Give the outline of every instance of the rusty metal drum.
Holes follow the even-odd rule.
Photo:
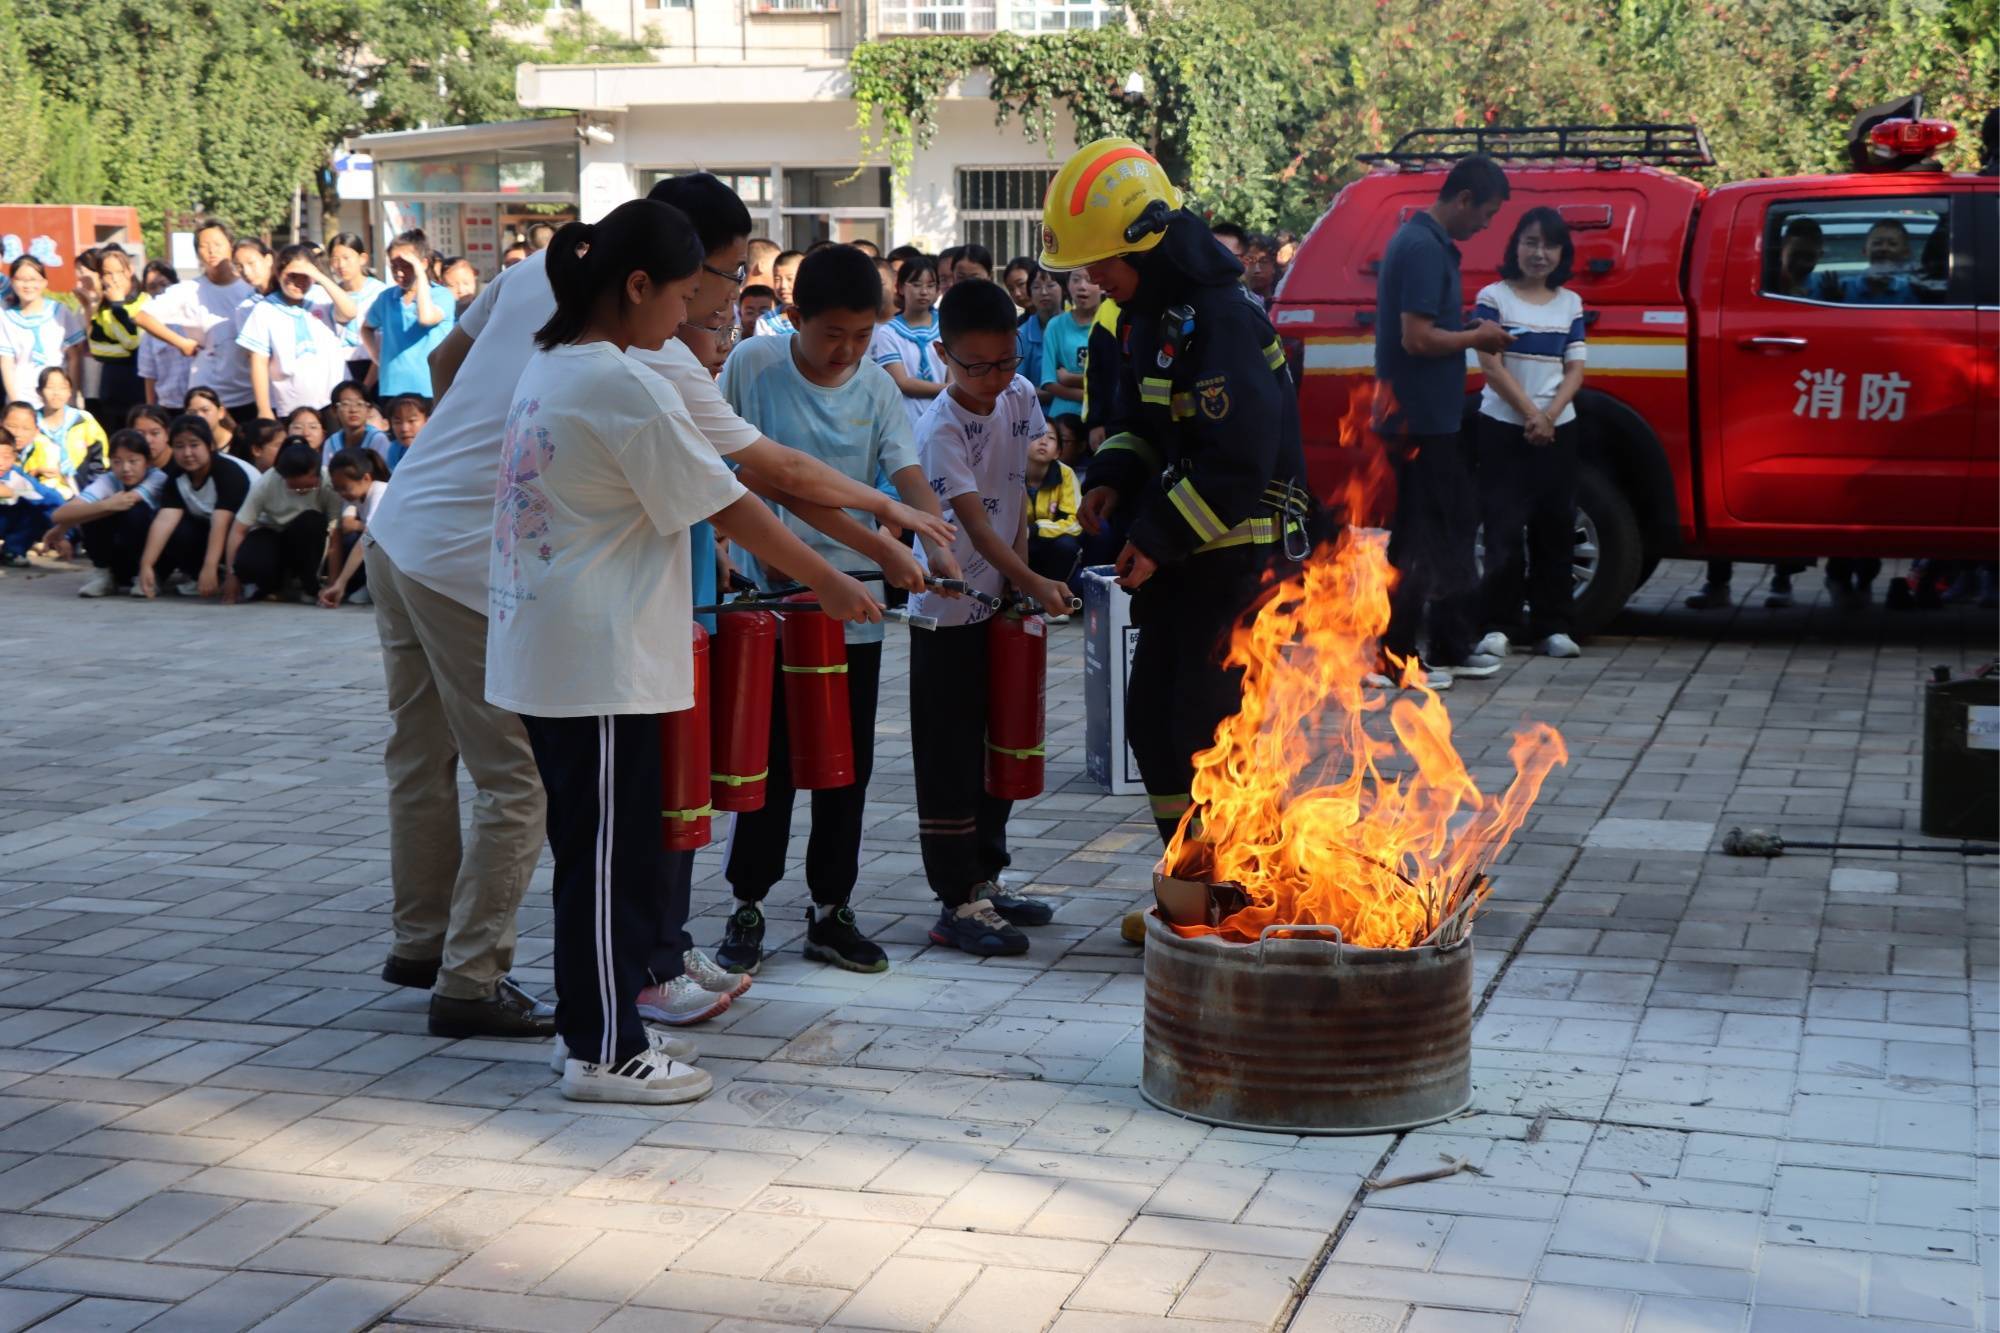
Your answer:
[[[1343,944],[1331,927],[1293,926],[1290,938],[1269,933],[1257,944],[1227,942],[1214,934],[1184,938],[1151,911],[1146,916],[1145,991],[1142,1096],[1164,1110],[1226,1127],[1300,1134],[1364,1134],[1403,1130],[1445,1119],[1469,1106],[1473,956],[1469,937],[1447,948],[1367,949]]]

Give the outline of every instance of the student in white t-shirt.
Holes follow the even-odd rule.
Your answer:
[[[335,576],[321,588],[316,602],[324,609],[336,608],[345,600],[364,605],[372,600],[367,592],[362,537],[388,489],[390,470],[385,458],[372,448],[347,448],[334,453],[326,464],[328,482],[345,503],[341,516],[328,536],[328,564]]]
[[[1483,287],[1476,300],[1477,318],[1504,326],[1512,339],[1503,353],[1478,353],[1485,380],[1474,431],[1486,547],[1483,599],[1487,632],[1475,651],[1500,657],[1516,641],[1554,658],[1576,658],[1580,650],[1571,636],[1573,548],[1579,441],[1574,397],[1583,385],[1586,357],[1585,311],[1580,297],[1566,285],[1574,264],[1574,244],[1557,209],[1541,206],[1527,211],[1517,224],[1498,267],[1503,280]]]
[[[488,566],[487,701],[521,715],[548,800],[547,834],[554,857],[554,967],[560,999],[555,1021],[566,1052],[561,1093],[576,1100],[661,1103],[699,1098],[713,1085],[710,1077],[655,1050],[636,1007],[653,932],[653,897],[662,878],[660,716],[693,705],[688,527],[705,517],[729,538],[804,580],[836,620],[880,620],[880,607],[863,588],[796,539],[738,483],[702,437],[672,386],[627,355],[628,347],[656,350],[675,334],[705,255],[686,214],[650,199],[624,203],[596,224],[567,223],[548,246],[545,272],[558,306],[513,391],[494,503]]]
[[[928,934],[933,942],[983,956],[1025,954],[1029,941],[1016,926],[1047,924],[1054,912],[1045,901],[1005,893],[998,874],[1008,864],[1006,825],[1012,802],[989,796],[984,785],[989,610],[971,598],[949,599],[927,591],[912,597],[910,610],[939,620],[936,631],[910,637],[910,725],[922,863],[943,910]],[[931,487],[956,517],[958,534],[952,550],[967,582],[986,594],[1002,595],[1011,587],[1053,612],[1067,610],[1070,589],[1033,571],[1027,561],[1026,483],[1027,445],[1048,430],[1034,385],[1020,374],[1014,306],[1004,287],[972,277],[955,283],[940,305],[941,346],[951,382],[927,414],[918,436],[921,461]]]
[[[95,569],[79,591],[79,596],[95,598],[126,590],[136,581],[139,562],[166,480],[166,473],[152,466],[149,442],[138,430],[125,429],[114,432],[110,440],[110,465],[49,517],[55,528],[80,527],[83,548]]]
[[[266,418],[284,418],[300,407],[321,408],[331,402],[333,389],[347,377],[347,347],[337,329],[338,314],[333,297],[353,305],[346,295],[313,261],[308,246],[291,244],[279,252],[276,261],[276,280],[270,294],[250,304],[235,342],[249,354],[249,374],[257,415]],[[314,301],[315,287],[327,298]]]
[[[247,421],[255,415],[246,351],[235,342],[242,305],[258,296],[253,287],[240,276],[233,260],[233,236],[223,223],[206,218],[196,229],[194,245],[203,270],[195,279],[171,286],[153,306],[156,316],[179,333],[200,343],[187,382],[187,391],[206,387],[234,420]]]

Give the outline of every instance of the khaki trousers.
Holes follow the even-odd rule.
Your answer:
[[[393,732],[383,752],[389,795],[394,957],[411,960],[443,959],[434,993],[451,998],[486,999],[514,962],[517,911],[544,841],[546,801],[529,740],[518,715],[485,702],[486,617],[402,574],[379,546],[370,544],[364,557],[382,652]],[[456,769],[461,759],[475,787],[469,841],[462,843]]]

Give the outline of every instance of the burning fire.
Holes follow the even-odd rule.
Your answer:
[[[1416,661],[1401,664],[1411,696],[1364,688],[1389,618],[1389,593],[1395,577],[1383,533],[1354,529],[1313,554],[1296,574],[1274,587],[1252,622],[1235,630],[1226,661],[1245,670],[1241,710],[1218,727],[1214,746],[1196,755],[1191,807],[1166,850],[1163,865],[1178,878],[1240,885],[1250,902],[1214,926],[1175,926],[1183,935],[1212,934],[1253,942],[1266,926],[1305,923],[1336,926],[1346,942],[1365,947],[1407,948],[1462,928],[1486,891],[1481,872],[1519,828],[1552,767],[1567,761],[1566,746],[1554,728],[1536,722],[1516,731],[1510,751],[1516,777],[1497,799],[1482,792],[1452,743],[1450,718],[1439,696],[1424,685]],[[1372,469],[1359,470],[1350,485],[1349,513],[1365,513],[1368,496],[1378,493],[1385,466],[1371,450]],[[1368,419],[1366,397],[1356,395],[1343,426],[1343,443]],[[1365,723],[1385,710],[1393,741],[1372,735]],[[1382,772],[1407,760],[1415,772],[1394,778]]]

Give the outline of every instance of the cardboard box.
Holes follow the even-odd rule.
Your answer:
[[[1073,581],[1085,605],[1084,684],[1086,699],[1086,775],[1111,795],[1142,794],[1144,789],[1137,764],[1127,742],[1125,703],[1130,667],[1139,632],[1130,622],[1130,594],[1116,583],[1111,565],[1088,567]]]

